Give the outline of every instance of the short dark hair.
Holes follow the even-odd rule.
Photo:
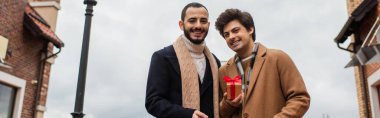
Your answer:
[[[201,4],[196,2],[194,2],[187,4],[183,9],[181,15],[181,19],[183,22],[186,15],[186,12],[189,7],[193,7],[198,8],[202,7],[206,9],[206,11],[208,11],[206,7],[205,6]]]
[[[255,42],[255,34],[256,30],[254,24],[253,18],[252,17],[248,12],[242,11],[238,9],[226,9],[225,11],[220,14],[215,23],[216,28],[219,32],[222,37],[224,37],[224,35],[223,34],[225,25],[226,25],[233,20],[237,19],[247,30],[250,30],[251,26],[254,29],[252,37]]]

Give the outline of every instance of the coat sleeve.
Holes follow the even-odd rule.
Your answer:
[[[310,97],[308,93],[301,75],[298,70],[297,68],[291,59],[285,52],[279,51],[278,54],[279,57],[277,61],[277,67],[280,78],[282,92],[286,100],[286,104],[281,110],[281,112],[275,115],[274,118],[300,118],[305,114],[309,107],[310,103]]]
[[[238,111],[236,110],[240,109],[233,106],[226,102],[227,101],[223,98],[220,103],[219,106],[220,104],[219,108],[220,106],[220,118],[231,118],[234,113]]]
[[[194,111],[194,109],[188,109],[176,104],[174,104],[167,99],[169,95],[170,91],[169,89],[170,85],[170,79],[172,79],[169,72],[170,68],[170,64],[167,59],[165,59],[163,55],[159,52],[155,52],[152,57],[148,76],[146,93],[145,106],[148,112],[152,115],[156,117],[169,118],[191,118]]]

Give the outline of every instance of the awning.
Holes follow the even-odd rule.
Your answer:
[[[378,62],[380,62],[380,44],[375,44],[377,45],[366,46],[360,49],[359,50],[354,56],[353,54],[352,60],[344,67],[347,68],[352,66],[365,65],[370,64]]]
[[[28,4],[25,9],[24,24],[25,27],[29,30],[33,32],[38,35],[42,36],[43,38],[48,40],[48,41],[53,43],[57,48],[60,48],[64,46],[64,44],[58,37],[54,32],[54,31],[50,29],[50,25],[46,23],[46,22],[32,7]]]

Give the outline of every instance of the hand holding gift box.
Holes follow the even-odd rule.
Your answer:
[[[241,84],[242,86],[241,80],[241,76],[236,76],[235,78],[231,78],[227,76],[226,77],[225,75],[224,80],[226,83],[226,89],[227,95],[227,99],[232,100],[236,98],[241,92]]]

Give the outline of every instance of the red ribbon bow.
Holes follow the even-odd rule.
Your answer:
[[[230,78],[229,76],[225,76],[224,78],[224,82],[225,80],[226,84],[230,84],[232,86],[230,87],[231,91],[230,90],[231,94],[230,94],[232,99],[234,99],[236,97],[235,94],[235,86],[236,84],[234,83],[240,83],[241,85],[241,76],[237,76],[234,78]]]

